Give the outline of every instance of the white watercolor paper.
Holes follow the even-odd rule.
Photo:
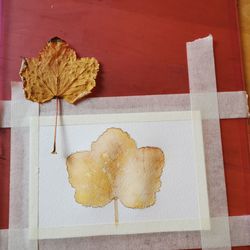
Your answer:
[[[39,162],[30,168],[39,167],[39,196],[37,209],[39,225],[38,238],[58,238],[97,235],[139,233],[167,231],[184,231],[209,229],[209,217],[207,200],[202,200],[201,197],[207,197],[205,184],[199,182],[205,175],[201,122],[198,112],[158,112],[153,113],[121,114],[115,116],[111,115],[101,115],[65,116],[58,129],[57,155],[50,154],[53,136],[53,129],[52,125],[54,120],[52,117],[40,117],[39,140],[32,146],[31,155],[34,151],[39,149]],[[164,152],[166,159],[166,164],[161,179],[162,185],[154,206],[144,209],[128,209],[119,202],[119,226],[114,225],[113,202],[102,208],[90,208],[77,204],[74,199],[74,190],[68,182],[68,174],[66,168],[66,157],[71,153],[82,150],[89,150],[92,142],[96,140],[106,129],[111,127],[120,128],[129,133],[136,142],[138,147],[153,146],[161,148]],[[33,223],[31,217],[29,225]],[[29,227],[34,231],[34,226]],[[35,195],[36,191],[31,193]]]

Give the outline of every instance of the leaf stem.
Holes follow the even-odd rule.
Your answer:
[[[114,200],[114,215],[115,225],[118,225],[119,224],[119,220],[118,207],[118,200],[116,197]]]
[[[51,153],[53,154],[57,154],[56,147],[57,130],[58,112],[59,114],[59,99],[60,98],[56,97],[56,114],[55,121],[54,134],[54,138],[53,149]]]

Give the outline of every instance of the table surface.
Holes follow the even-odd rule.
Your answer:
[[[22,56],[28,57],[36,56],[38,52],[51,37],[58,36],[65,40],[78,52],[79,56],[95,56],[101,62],[101,73],[97,80],[97,87],[92,96],[114,96],[183,93],[189,93],[185,42],[212,34],[214,38],[215,60],[218,91],[236,91],[245,90],[245,84],[243,74],[238,22],[237,4],[236,0],[216,0],[202,1],[198,0],[188,1],[158,0],[157,2],[150,0],[139,1],[125,0],[116,1],[112,0],[93,0],[79,1],[67,0],[63,1],[55,0],[42,1],[38,0],[3,0],[3,5],[1,19],[1,30],[0,85],[0,99],[6,100],[10,99],[10,81],[19,80],[18,73]],[[250,215],[250,167],[247,119],[223,119],[221,123],[222,140],[228,201],[229,215]],[[0,129],[0,228],[8,228],[9,178],[10,154],[10,129]],[[243,58],[250,63],[247,56]],[[248,5],[247,0],[241,3]],[[246,78],[249,83],[249,73]],[[242,28],[246,29],[249,33],[249,28]]]

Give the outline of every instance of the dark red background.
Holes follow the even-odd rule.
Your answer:
[[[62,1],[43,0],[3,0],[2,33],[0,65],[0,87],[1,91],[0,99],[10,99],[10,80],[19,80],[18,73],[22,56],[28,57],[36,56],[39,51],[50,38],[57,36],[65,40],[78,52],[79,56],[94,56],[101,62],[101,72],[97,82],[97,87],[92,96],[109,96],[184,93],[189,92],[185,42],[212,34],[214,38],[215,57],[218,91],[237,91],[245,89],[242,73],[236,6],[236,0],[194,0],[190,1],[184,0],[141,0],[137,1],[127,0],[81,0],[66,0]],[[233,120],[221,120],[221,127],[229,210],[230,215],[239,215],[250,214],[250,177],[249,154],[246,119],[237,119]],[[0,228],[8,228],[8,202],[10,129],[0,129],[1,138],[0,199],[1,208],[0,213]]]

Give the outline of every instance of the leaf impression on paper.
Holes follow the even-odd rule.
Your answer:
[[[155,147],[147,147],[137,148],[136,142],[131,138],[129,134],[118,128],[109,128],[94,142],[92,143],[90,151],[85,151],[77,152],[68,156],[66,161],[68,174],[70,183],[75,190],[75,201],[85,206],[96,207],[102,207],[114,200],[119,199],[123,205],[129,208],[135,208],[142,209],[154,205],[156,201],[156,192],[160,192],[161,182],[160,178],[165,164],[165,159],[163,151],[159,148]]]

